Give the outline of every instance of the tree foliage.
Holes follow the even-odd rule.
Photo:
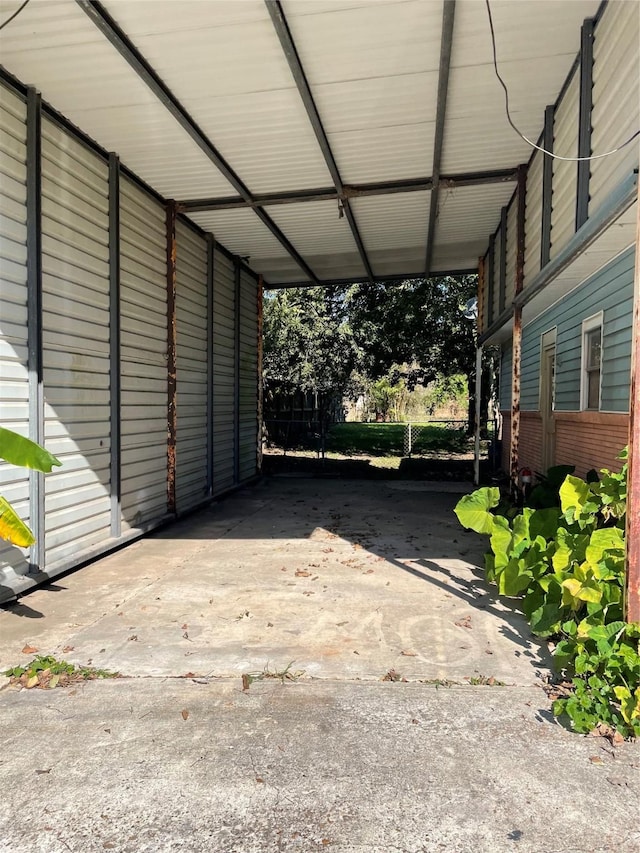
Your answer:
[[[264,313],[264,376],[269,383],[280,382],[304,391],[335,391],[342,394],[364,388],[379,396],[382,410],[392,408],[402,388],[412,390],[418,383],[425,384],[456,375],[470,377],[474,369],[475,349],[473,323],[463,317],[461,307],[475,292],[476,276],[464,276],[357,285],[339,288],[295,288],[266,295]]]
[[[265,380],[275,383],[281,382],[304,391],[316,392],[333,390],[344,393],[359,362],[360,355],[352,332],[346,307],[344,290],[336,288],[329,289],[319,288],[294,288],[267,294],[264,303],[264,353],[263,368]]]
[[[472,323],[464,318],[460,307],[475,293],[476,276],[464,276],[458,278],[448,277],[369,285],[354,285],[347,294],[350,321],[356,342],[363,352],[363,370],[372,378],[383,376],[396,364],[415,365],[407,378],[410,386],[417,381],[428,383],[440,376],[459,374],[470,375],[474,368],[475,347]]]

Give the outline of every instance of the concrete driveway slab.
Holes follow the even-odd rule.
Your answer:
[[[1,615],[4,630],[0,656],[3,665],[18,663],[25,643],[80,664],[91,664],[130,675],[195,675],[226,677],[291,663],[314,678],[379,680],[391,669],[411,680],[494,678],[509,684],[531,685],[548,666],[547,651],[530,637],[525,620],[483,582],[479,538],[460,529],[452,510],[459,496],[451,492],[417,491],[414,483],[382,483],[273,479],[200,513],[61,580],[50,590],[37,591]],[[22,606],[41,612],[44,618],[20,618]]]
[[[517,687],[435,688],[426,685],[340,682],[260,683],[243,692],[239,680],[202,684],[182,679],[151,678],[88,683],[75,690],[3,692],[4,707],[0,849],[14,853],[119,852],[264,853],[287,851],[350,853],[497,853],[636,853],[640,846],[637,806],[640,789],[640,755],[629,746],[614,751],[597,741],[579,738],[548,722],[543,690]]]
[[[272,478],[30,594],[0,612],[0,659],[2,668],[32,659],[23,648],[123,673],[120,679],[75,684],[60,690],[19,690],[6,684],[0,692],[3,744],[0,760],[0,852],[83,853],[87,851],[229,853],[330,850],[339,853],[502,853],[636,853],[639,848],[640,753],[637,744],[612,748],[607,741],[572,736],[554,722],[542,685],[550,666],[547,651],[530,636],[525,620],[482,581],[482,541],[460,529],[452,512],[457,493],[416,488],[416,484]],[[296,680],[276,678],[288,668]],[[495,686],[471,686],[490,679]]]

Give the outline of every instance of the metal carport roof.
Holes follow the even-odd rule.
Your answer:
[[[487,6],[477,0],[242,0],[105,0],[32,0],[0,33],[0,54],[6,71],[37,88],[52,105],[164,197],[178,200],[191,219],[262,274],[271,286],[472,270],[515,187],[516,169],[532,152],[507,124],[503,92],[494,73]],[[581,20],[597,12],[598,0],[492,0],[499,66],[509,88],[512,114],[520,129],[532,139],[540,134],[545,106],[555,101],[579,50]],[[17,11],[19,0],[0,0],[0,21]]]

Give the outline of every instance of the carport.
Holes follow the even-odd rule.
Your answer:
[[[13,850],[230,851],[332,850],[338,853],[442,851],[637,850],[637,754],[579,739],[554,724],[541,685],[547,658],[482,581],[478,538],[461,530],[450,512],[458,496],[423,484],[259,479],[261,298],[262,289],[480,271],[483,320],[508,325],[524,279],[525,177],[532,148],[510,129],[494,65],[487,4],[468,0],[130,1],[0,0],[2,269],[0,358],[2,421],[57,452],[64,466],[45,477],[1,468],[5,493],[37,532],[36,547],[1,551],[0,592],[3,601],[40,583],[43,587],[2,612],[4,665],[38,652],[123,672],[124,678],[84,683],[75,690],[3,690],[2,835]],[[581,25],[607,8],[595,0],[491,2],[497,59],[509,89],[512,114],[524,135],[540,141],[546,111],[575,83],[558,119],[572,127],[589,80],[576,56],[589,29]],[[635,173],[624,176],[623,201],[587,223],[592,242],[578,243],[582,275],[629,243]],[[574,252],[573,188],[566,169],[558,172],[570,201],[557,217]],[[545,189],[535,204],[548,217],[553,172],[537,158]],[[528,265],[534,284],[569,261],[542,269]],[[83,571],[59,576],[90,559]]]
[[[601,14],[605,4],[582,2],[332,2],[141,2],[73,0],[1,0],[2,91],[7,124],[6,150],[14,154],[6,175],[7,304],[13,312],[6,335],[6,423],[52,446],[66,465],[47,479],[8,476],[10,495],[38,532],[38,542],[30,555],[5,554],[4,584],[9,595],[112,548],[249,481],[259,470],[260,297],[262,288],[367,281],[476,271],[490,236],[513,215],[523,229],[523,179],[531,148],[508,124],[493,52],[508,86],[513,118],[524,135],[538,140],[546,106],[560,97],[584,37],[583,19]],[[503,239],[499,267],[522,266],[521,246]],[[84,271],[73,294],[57,290],[74,265]],[[92,262],[75,258],[77,244]],[[140,418],[140,407],[155,417]]]

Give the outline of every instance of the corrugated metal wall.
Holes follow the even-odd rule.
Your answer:
[[[512,391],[512,373],[513,353],[511,345],[504,345],[501,352],[499,382],[499,396],[500,408],[503,414],[511,411]]]
[[[553,161],[553,180],[551,226],[551,259],[555,258],[575,232],[577,177],[577,162],[561,160],[556,157]],[[577,157],[578,149],[578,132],[579,90],[580,74],[575,72],[555,113],[554,126],[554,154],[563,157]]]
[[[26,436],[29,434],[28,379],[27,281],[26,130],[26,105],[24,100],[0,85],[0,253],[2,260],[2,286],[0,290],[0,403],[3,412],[2,425]],[[29,479],[26,470],[14,467],[0,461],[0,494],[7,498],[25,521],[29,522]],[[27,553],[0,540],[0,585],[7,572],[25,572],[28,566]]]
[[[207,246],[205,238],[183,222],[178,220],[176,227],[176,307],[177,341],[176,363],[177,367],[177,403],[176,503],[179,514],[203,502],[208,495],[207,446],[208,434],[207,425],[208,419],[207,400],[208,364],[207,348],[209,311],[207,289]]]
[[[526,187],[525,239],[524,288],[528,287],[540,270],[541,264],[541,227],[542,209],[543,165],[544,157],[541,152],[537,152],[532,159],[528,169]]]
[[[236,371],[235,270],[233,261],[217,247],[214,254],[213,355],[213,494],[219,494],[234,486],[235,478],[236,433],[235,429],[236,405]]]
[[[244,269],[240,272],[239,339],[239,475],[241,482],[255,475],[257,467],[257,429],[258,371],[257,344],[258,322],[258,281]]]
[[[47,566],[63,561],[110,538],[110,367],[108,170],[107,163],[51,121],[42,120],[42,237],[43,355],[45,407],[45,444],[64,464],[45,478],[45,542]]]
[[[2,254],[2,286],[0,290],[0,397],[3,424],[33,438],[43,429],[44,443],[63,463],[44,479],[43,528],[29,500],[37,500],[40,477],[29,478],[26,470],[0,464],[0,487],[24,520],[34,526],[39,544],[33,554],[0,544],[0,601],[30,586],[29,559],[44,554],[37,567],[54,575],[168,519],[168,344],[169,318],[166,204],[144,188],[111,157],[73,131],[46,108],[42,115],[42,134],[37,136],[39,99],[31,92],[28,102],[3,82],[0,86],[0,247]],[[252,477],[257,471],[258,297],[256,278],[219,246],[212,252],[204,234],[179,217],[176,226],[176,511],[180,514],[204,502],[214,490],[217,495]],[[29,199],[38,199],[37,142],[41,142],[41,251],[27,229]],[[39,403],[37,366],[40,352],[35,298],[38,293],[40,264],[42,271],[42,359],[44,418]],[[32,195],[27,188],[27,144],[32,152]],[[29,144],[27,138],[27,112],[35,118]]]
[[[640,5],[636,2],[609,2],[594,32],[592,136],[591,141],[593,154],[606,152],[621,144],[635,132],[640,124],[640,61],[638,51],[640,40]],[[607,197],[638,165],[638,140],[617,154],[592,161],[591,170],[589,215],[593,214]]]
[[[165,211],[163,205],[124,175],[120,182],[120,307],[121,423],[121,497],[122,529],[142,529],[156,523],[167,514],[167,319],[166,246]]]
[[[507,214],[507,231],[506,254],[506,287],[505,294],[507,307],[511,305],[515,296],[516,278],[517,242],[518,199],[516,194],[510,204]]]
[[[494,247],[493,278],[493,284],[492,319],[496,320],[500,314],[500,264],[502,237],[501,231],[498,232],[495,238]]]

